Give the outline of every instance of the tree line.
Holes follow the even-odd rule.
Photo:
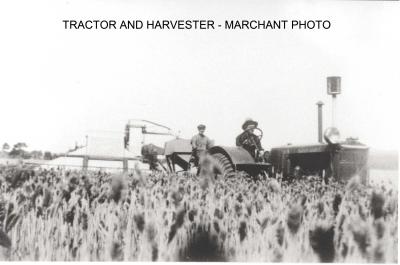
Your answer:
[[[51,153],[50,151],[46,151],[36,150],[28,151],[26,150],[28,146],[25,142],[19,142],[13,145],[12,148],[7,142],[2,145],[2,156],[13,158],[32,159],[39,159],[50,160],[55,158],[58,157],[57,154]]]

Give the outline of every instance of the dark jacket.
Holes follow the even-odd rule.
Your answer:
[[[236,142],[236,146],[239,146],[244,148],[245,149],[254,157],[256,156],[256,150],[261,150],[263,149],[261,145],[260,139],[254,134],[249,131],[245,131],[238,136],[237,135]]]

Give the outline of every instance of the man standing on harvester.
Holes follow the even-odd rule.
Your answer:
[[[205,125],[201,124],[197,126],[198,132],[199,133],[192,137],[191,142],[192,149],[192,153],[191,162],[198,168],[197,173],[198,175],[200,171],[200,166],[199,166],[201,158],[212,145],[212,143],[210,139],[204,134],[206,127]]]
[[[252,156],[253,158],[257,159],[258,157],[262,157],[263,153],[263,149],[261,144],[260,139],[257,135],[254,134],[254,130],[257,128],[258,124],[259,123],[251,119],[248,119],[243,123],[242,128],[244,130],[236,139],[236,146],[242,147],[248,151]]]

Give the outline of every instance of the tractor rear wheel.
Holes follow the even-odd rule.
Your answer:
[[[224,154],[220,153],[216,153],[211,156],[215,159],[215,172],[216,174],[220,174],[224,179],[226,178],[230,178],[235,176],[235,172],[234,168],[232,164],[229,160]]]

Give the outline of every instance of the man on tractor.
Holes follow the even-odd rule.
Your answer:
[[[198,175],[200,171],[200,162],[201,158],[212,145],[212,143],[210,139],[204,134],[206,127],[205,125],[201,124],[197,126],[198,132],[199,133],[192,137],[191,141],[192,151],[192,155],[190,161],[191,164],[198,168],[197,173]]]
[[[255,130],[260,130],[258,131],[262,132],[261,130],[257,128],[258,124],[258,122],[251,119],[248,119],[243,123],[242,128],[244,130],[236,139],[236,146],[241,147],[242,147],[249,152],[254,159],[258,162],[262,160],[263,155],[264,151],[262,147],[260,139],[263,136],[259,136],[255,134]]]

